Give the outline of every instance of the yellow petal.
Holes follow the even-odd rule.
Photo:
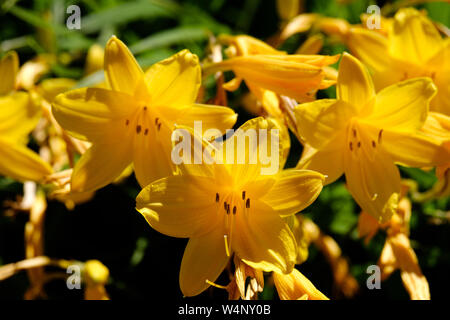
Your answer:
[[[40,181],[47,175],[52,173],[51,167],[45,162],[38,155],[27,148],[26,147],[16,143],[12,143],[3,139],[0,139],[0,174],[22,181],[32,180],[33,181]]]
[[[172,175],[173,171],[175,170],[175,166],[171,158],[171,128],[162,124],[158,130],[156,126],[149,125],[149,130],[147,134],[138,134],[134,137],[133,160],[135,175],[141,187],[144,187],[158,179]]]
[[[103,135],[106,129],[117,130],[121,126],[125,126],[126,117],[132,115],[138,106],[133,97],[124,93],[98,88],[81,88],[59,95],[54,99],[52,111],[56,119],[63,128],[68,131],[77,138],[94,140]],[[118,121],[123,119],[123,123],[114,123],[114,121]]]
[[[251,83],[256,86],[299,100],[304,100],[306,94],[313,96],[314,92],[318,89],[324,77],[324,74],[321,68],[312,64],[308,64],[304,59],[289,55],[252,55],[232,58],[212,65],[206,68],[207,73],[219,71],[233,70],[238,78],[242,78],[247,82]]]
[[[67,91],[76,85],[76,81],[72,79],[66,78],[54,78],[48,79],[42,81],[38,86],[38,91],[44,99],[51,103],[58,94],[62,93]]]
[[[322,48],[323,46],[323,37],[321,34],[317,34],[310,37],[297,49],[296,54],[318,54]]]
[[[396,208],[400,191],[400,176],[398,168],[395,166],[393,160],[386,151],[378,147],[374,148],[370,142],[370,138],[366,136],[364,129],[359,130],[361,142],[360,147],[354,146],[351,152],[345,152],[345,172],[348,189],[356,201],[362,209],[373,216],[380,222],[384,222],[390,219]]]
[[[401,269],[401,275],[403,283],[409,294],[412,300],[430,300],[430,295],[429,286],[426,278],[422,273],[415,253],[411,247],[408,237],[404,233],[399,233],[394,236],[389,238],[387,242],[390,242],[396,261],[397,267]]]
[[[359,59],[372,70],[377,72],[381,72],[389,68],[391,64],[391,60],[388,54],[388,39],[377,32],[361,28],[351,28],[347,38],[347,42],[346,43],[353,55]]]
[[[277,174],[281,168],[280,165],[284,162],[285,150],[285,146],[286,140],[280,138],[280,130],[278,122],[270,118],[265,119],[261,117],[250,119],[245,123],[230,137],[220,146],[223,157],[223,163],[225,163],[228,171],[237,184],[244,186],[251,182],[262,175],[268,176]]]
[[[206,282],[207,280],[213,282],[217,279],[224,269],[230,258],[226,255],[223,235],[225,234],[223,228],[217,228],[208,233],[199,237],[191,238],[188,243],[185,250],[182,261],[179,278],[180,286],[182,292],[184,296],[194,296],[199,294],[210,286]]]
[[[410,80],[404,81],[388,87],[382,90],[377,94],[374,106],[373,111],[364,121],[380,128],[404,132],[415,132],[423,126],[428,114],[428,106],[431,99],[436,92],[436,88],[430,78],[416,78]]]
[[[179,125],[194,127],[194,121],[201,121],[203,131],[213,128],[213,129],[217,129],[224,134],[226,130],[233,127],[237,119],[237,114],[231,108],[219,106],[211,105],[198,104],[194,104],[181,110],[180,110],[176,118],[176,124]],[[206,136],[204,137],[207,139],[210,137]]]
[[[283,274],[273,273],[273,278],[280,300],[292,300],[303,299],[303,296],[306,295],[308,300],[330,300],[322,293],[301,273],[295,268],[290,274]]]
[[[304,147],[302,156],[297,165],[297,169],[307,169],[319,172],[325,176],[324,185],[328,185],[338,179],[344,173],[344,153],[343,146],[345,146],[345,132],[337,135],[325,146],[320,149],[316,149],[307,144]],[[333,158],[333,162],[329,160]]]
[[[216,228],[219,221],[216,216],[219,205],[216,201],[216,192],[214,187],[208,178],[183,175],[164,178],[154,182],[143,189],[138,196],[136,200],[136,206],[139,212],[141,212],[151,226],[158,231],[164,234],[175,237],[198,237],[207,233]],[[222,208],[222,202],[219,207]]]
[[[402,60],[410,61],[420,65],[424,63],[442,48],[443,41],[438,31],[430,20],[422,13],[413,8],[403,8],[398,11],[395,16],[394,21],[389,31],[389,52],[392,57]]]
[[[117,134],[110,137],[112,141],[95,143],[92,147],[85,152],[76,164],[73,171],[71,183],[71,190],[74,192],[82,192],[93,191],[107,185],[115,180],[125,169],[131,162],[132,152],[131,148],[132,144],[125,139],[121,140],[121,135]]]
[[[235,219],[235,226],[236,230],[232,235],[232,247],[242,260],[251,267],[265,271],[275,271],[281,273],[288,273],[292,271],[296,260],[296,244],[294,236],[288,226],[280,217],[277,212],[261,201],[256,200],[251,202],[250,210],[243,214],[236,214]]]
[[[359,110],[363,110],[375,95],[375,92],[372,80],[367,70],[360,61],[355,58],[348,53],[344,53],[339,66],[339,71],[337,83],[337,91],[336,91],[338,99],[343,100],[355,106]]]
[[[0,97],[0,135],[5,139],[12,141],[18,141],[25,142],[28,135],[34,128],[39,120],[41,114],[40,112],[40,108],[32,102],[28,93],[22,92],[15,92],[7,96]]]
[[[143,72],[132,54],[123,42],[113,35],[106,45],[104,62],[105,76],[113,90],[118,91],[132,95],[136,88],[138,83],[143,76]]]
[[[201,69],[199,64],[198,57],[187,50],[182,50],[176,54],[160,62],[155,64],[145,72],[145,77],[153,105],[163,108],[168,105],[181,106],[194,104],[201,84]]]
[[[218,38],[219,42],[229,45],[235,52],[231,56],[227,54],[229,59],[233,56],[239,56],[261,54],[286,54],[286,52],[280,51],[277,50],[263,41],[253,37],[246,35],[238,35],[234,36],[226,35],[220,35]]]
[[[304,13],[297,16],[290,21],[283,29],[280,35],[280,40],[285,40],[295,34],[308,31],[312,26],[314,22],[318,19],[318,14]],[[278,2],[290,2],[283,0],[278,0]]]
[[[299,133],[305,140],[309,144],[313,147],[319,149],[326,145],[331,140],[342,130],[345,129],[352,117],[357,115],[357,111],[354,106],[343,101],[331,99],[321,99],[310,103],[300,104],[295,108],[295,112],[297,123],[297,129]]]
[[[15,83],[18,70],[19,66],[19,62],[18,57],[16,52],[12,51],[7,53],[0,61],[0,96],[7,94],[15,89]]]
[[[306,170],[284,170],[275,177],[276,181],[264,197],[260,199],[274,209],[281,217],[285,216],[292,215],[304,209],[314,202],[320,193],[323,186],[324,176],[317,172]]]
[[[50,70],[51,64],[55,63],[56,57],[52,54],[39,54],[37,57],[24,63],[20,68],[18,73],[16,82],[18,88],[22,88],[28,90],[32,89],[39,79]]]

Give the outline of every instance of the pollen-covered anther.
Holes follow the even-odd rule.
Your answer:
[[[136,133],[139,134],[140,133],[142,129],[141,125],[137,125],[136,128]]]

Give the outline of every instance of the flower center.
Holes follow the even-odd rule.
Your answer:
[[[224,238],[225,248],[227,256],[230,256],[231,250],[231,242],[235,223],[235,219],[237,214],[247,214],[249,208],[250,210],[251,201],[247,194],[245,190],[239,195],[237,192],[231,192],[222,196],[220,193],[216,193],[215,198],[217,205],[223,207],[219,209],[219,213],[222,213],[223,215],[225,226],[225,231]]]

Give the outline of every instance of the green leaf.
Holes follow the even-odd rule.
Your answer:
[[[163,47],[186,42],[187,40],[192,41],[198,41],[203,40],[208,38],[208,32],[206,28],[201,26],[191,26],[189,27],[180,27],[172,29],[159,32],[141,40],[134,44],[129,47],[134,54],[138,54],[151,49],[155,49]]]
[[[140,19],[153,19],[159,17],[175,17],[177,12],[178,7],[174,5],[170,0],[161,4],[161,1],[138,1],[136,2],[129,2],[93,13],[81,18],[81,31],[85,33],[90,33],[99,31],[106,25],[114,25],[123,24]]]

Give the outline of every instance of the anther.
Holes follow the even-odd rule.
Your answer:
[[[147,110],[147,106],[144,106],[143,110],[146,111]]]
[[[246,203],[246,208],[250,208],[250,198],[247,198]]]
[[[128,118],[126,121],[126,125],[128,126],[130,122]]]
[[[242,194],[242,199],[245,200],[246,191],[243,191]]]
[[[235,205],[233,208],[233,214],[236,214],[237,209]]]
[[[353,130],[353,135],[356,139],[357,135],[357,132],[354,128]]]
[[[147,127],[144,132],[144,135],[147,135],[149,130]]]
[[[357,144],[358,148],[362,147],[361,146],[361,142],[359,140]]]
[[[230,214],[230,207],[228,203],[227,208],[227,209],[226,213],[229,214]]]
[[[219,193],[216,193],[216,202],[219,202]]]
[[[353,145],[351,141],[349,144],[349,147],[352,152],[353,150]]]
[[[156,119],[155,117],[155,125],[157,125],[159,121],[159,120],[158,116]]]
[[[381,144],[382,137],[383,129],[381,129],[378,134],[378,144]]]
[[[158,123],[157,129],[159,130],[157,131],[160,131],[161,125],[161,123]]]
[[[138,135],[140,133],[142,128],[141,125],[139,125],[136,127],[136,131]]]
[[[372,139],[372,147],[375,148],[376,146],[375,140],[374,142]]]
[[[228,203],[224,202],[224,209],[226,212],[227,208],[227,204]]]

